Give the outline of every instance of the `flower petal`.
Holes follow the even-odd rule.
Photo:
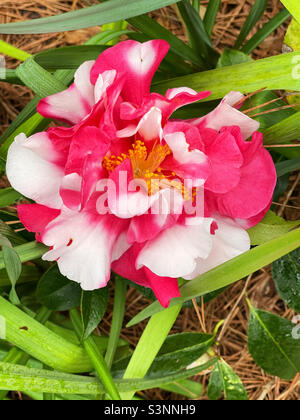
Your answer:
[[[207,258],[199,258],[197,261],[197,265],[194,271],[187,276],[183,276],[187,281],[195,278],[201,274],[206,272],[221,264],[222,264],[243,253],[250,249],[250,239],[247,232],[232,220],[228,218],[216,217],[215,221],[217,224],[217,228],[212,236],[213,240],[212,250]]]
[[[230,126],[239,126],[242,132],[243,138],[246,139],[250,137],[253,133],[259,129],[259,123],[241,112],[237,109],[233,107],[237,101],[239,99],[243,97],[243,95],[237,92],[232,92],[224,98],[218,107],[206,116],[191,122],[199,128],[209,128],[219,130],[223,127]]]
[[[60,212],[59,210],[54,209],[44,206],[37,204],[22,204],[17,206],[18,215],[21,222],[28,231],[36,233],[36,237],[38,241],[41,241],[41,235],[44,231],[47,225],[53,220],[59,216]]]
[[[64,209],[60,216],[49,224],[42,238],[43,243],[53,248],[43,256],[43,259],[49,261],[58,261],[58,265],[62,274],[72,280],[79,283],[84,290],[94,290],[106,286],[110,276],[110,271],[111,259],[113,247],[119,235],[124,228],[124,223],[113,216],[102,216],[95,217],[83,212],[79,213]]]
[[[161,62],[169,50],[169,44],[163,40],[155,40],[147,42],[143,44],[135,41],[127,40],[103,52],[95,63],[91,73],[91,80],[94,85],[100,74],[107,70],[117,70],[117,73],[126,73],[126,80],[122,96],[124,100],[140,105],[144,96],[149,95],[151,82],[153,77]]]
[[[52,144],[47,133],[39,133],[27,138],[24,133],[16,137],[8,152],[7,164],[6,169],[8,178],[13,188],[22,194],[40,204],[57,209],[62,206],[62,201],[59,192],[64,173],[63,169],[55,162],[59,160],[59,156]]]
[[[162,277],[158,276],[152,272],[146,267],[143,267],[148,280],[150,288],[152,289],[160,303],[166,309],[169,305],[172,298],[180,297],[179,285],[178,284],[178,279],[167,277]]]
[[[276,170],[270,154],[264,149],[262,141],[262,136],[254,136],[252,142],[248,144],[255,149],[255,153],[247,165],[243,166],[241,172],[241,178],[239,184],[233,189],[227,193],[218,197],[217,201],[219,210],[221,214],[227,215],[234,219],[249,219],[259,214],[263,214],[272,199],[277,180]],[[248,151],[251,155],[251,150]]]
[[[154,273],[159,276],[176,278],[184,276],[189,274],[195,270],[197,258],[207,258],[211,251],[212,245],[212,240],[210,230],[212,219],[194,218],[189,218],[188,224],[177,224],[171,228],[164,231],[153,240],[148,242],[141,251],[137,258],[136,265],[137,269],[146,266]]]
[[[132,218],[127,235],[127,239],[130,244],[135,242],[142,243],[155,238],[161,231],[169,228],[175,224],[182,213],[183,205],[183,200],[182,195],[176,192],[176,190],[164,189],[154,195],[152,205],[149,213]]]
[[[94,87],[90,80],[90,73],[96,61],[87,61],[81,65],[75,74],[74,84],[68,89],[62,92],[50,96],[41,100],[37,108],[38,112],[46,118],[56,119],[71,124],[76,124],[89,114],[95,103],[95,98]]]
[[[174,132],[176,133],[165,134],[164,138],[173,153],[173,162],[169,163],[170,168],[173,168],[173,171],[184,180],[191,179],[194,187],[199,187],[203,185],[210,172],[210,166],[206,155],[201,151],[196,149],[192,150],[189,150],[189,145],[183,132]]]

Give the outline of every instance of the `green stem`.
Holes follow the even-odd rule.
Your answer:
[[[21,61],[24,61],[32,56],[30,54],[11,45],[2,40],[0,40],[0,53],[4,54],[11,57]]]
[[[16,347],[13,347],[8,353],[2,362],[7,363],[25,365],[30,358],[30,356],[26,354],[21,350]],[[52,311],[48,310],[46,307],[42,307],[35,317],[35,320],[43,324],[48,320],[51,315]],[[7,391],[0,391],[0,400],[3,400],[6,396],[7,395]]]
[[[123,279],[118,276],[115,276],[115,296],[112,322],[107,350],[105,357],[105,360],[108,367],[110,369],[112,365],[118,345],[121,330],[124,318],[125,312],[126,295],[127,287],[126,283]]]
[[[112,378],[108,368],[103,357],[99,351],[92,336],[83,341],[83,345],[87,353],[90,358],[91,362],[95,369],[99,378],[101,381],[107,393],[111,396],[112,400],[120,400],[121,398]],[[75,309],[70,311],[70,316],[76,333],[79,338],[82,336],[82,323],[81,318],[77,310]]]

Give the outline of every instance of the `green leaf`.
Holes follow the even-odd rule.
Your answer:
[[[208,35],[212,34],[217,15],[221,2],[221,0],[210,0],[207,7],[203,22]],[[199,7],[198,10],[199,12]]]
[[[66,13],[50,17],[0,25],[0,33],[5,34],[28,34],[62,32],[81,29],[105,24],[134,17],[169,5],[177,2],[179,0],[153,0],[150,2],[147,0],[127,0],[125,4],[123,0],[110,0],[97,5]]]
[[[176,298],[171,301],[170,306],[181,304],[192,299],[212,292],[227,286],[257,271],[299,247],[300,241],[300,228],[284,235],[279,238],[259,246],[223,264],[187,283],[180,288],[181,298]],[[154,302],[135,317],[126,325],[130,327],[157,313],[161,312],[163,309],[158,302]]]
[[[22,270],[22,265],[19,257],[15,250],[11,247],[6,246],[2,246],[2,252],[6,270],[10,281],[12,286],[12,288],[9,296],[12,303],[16,304],[16,305],[20,304],[19,298],[18,298],[15,287],[18,280],[21,274]]]
[[[68,69],[77,69],[80,65],[86,61],[92,60],[96,60],[102,52],[106,50],[109,47],[97,45],[80,45],[78,46],[74,46],[64,47],[53,49],[48,50],[37,54],[33,57],[34,62],[45,69],[49,70]]]
[[[136,378],[143,378],[147,373],[160,350],[174,323],[181,309],[181,305],[179,305],[169,308],[160,313],[153,316],[150,320],[140,339],[128,365],[123,379]],[[122,395],[122,399],[131,399],[135,393],[131,392]]]
[[[51,371],[32,368],[0,362],[0,390],[10,390],[27,391],[29,388],[31,392],[39,392],[61,394],[69,394],[96,395],[103,394],[104,389],[98,379],[86,376],[72,375],[55,371]],[[120,380],[116,381],[116,385],[121,392],[134,394],[136,391],[162,387],[163,386],[176,381],[177,382],[192,376],[199,374],[199,372],[204,371],[211,367],[216,362],[216,358],[196,368],[189,370],[185,370],[172,375],[165,375],[158,379],[142,379]]]
[[[284,5],[290,12],[298,22],[299,24],[300,22],[300,3],[294,0],[281,0],[281,1]]]
[[[36,267],[27,265],[23,265],[22,270],[21,276],[20,276],[18,281],[18,285],[26,283],[35,282],[40,278],[40,272]],[[12,284],[11,283],[9,279],[6,270],[0,270],[0,288],[9,286]]]
[[[294,51],[300,51],[300,24],[295,20],[293,18],[289,26],[284,39],[284,42],[286,46]]]
[[[232,49],[226,48],[225,48],[222,54],[219,59],[218,63],[217,64],[217,68],[225,67],[243,63],[252,62],[254,61],[247,55],[240,51]]]
[[[247,100],[244,105],[243,109],[247,109],[257,108],[252,111],[250,115],[257,114],[261,112],[271,110],[285,106],[286,106],[286,102],[279,98],[275,92],[270,91],[260,92],[255,95]],[[254,117],[260,124],[260,131],[264,132],[268,128],[278,123],[295,114],[297,112],[292,109],[284,109],[272,112]],[[268,106],[264,104],[269,103]],[[268,102],[273,101],[270,103]]]
[[[86,340],[97,327],[100,323],[106,311],[108,302],[109,292],[108,286],[97,290],[88,292],[86,291],[82,291],[81,306],[81,312],[83,328],[83,340]]]
[[[300,247],[298,249],[282,258],[272,264],[272,272],[276,287],[279,294],[289,307],[300,313]]]
[[[243,43],[249,33],[256,24],[260,19],[264,12],[267,6],[268,1],[266,0],[256,0],[255,4],[252,6],[249,14],[241,30],[237,40],[234,46],[235,49],[238,49]]]
[[[175,393],[181,395],[182,395],[190,399],[199,399],[202,395],[203,391],[203,387],[200,383],[190,380],[186,379],[169,384],[161,386],[160,388],[169,392]]]
[[[226,400],[236,401],[241,400],[248,400],[248,397],[244,387],[239,377],[227,363],[221,358],[216,364],[210,378],[209,386],[207,391],[209,399],[214,400],[219,400],[221,397],[223,390],[224,392]]]
[[[291,16],[289,12],[285,9],[281,11],[260,29],[256,33],[243,47],[243,48],[240,50],[246,54],[250,54],[274,31],[281,25]]]
[[[61,274],[56,263],[42,276],[38,284],[36,294],[40,303],[49,309],[57,311],[65,311],[76,307],[80,305],[81,295],[81,289],[80,285],[69,280]]]
[[[300,220],[296,221],[287,221],[282,218],[278,216],[273,212],[269,211],[262,221],[257,225],[253,227],[248,230],[252,245],[260,245],[277,238],[292,230],[294,228],[300,225]]]
[[[222,374],[222,370],[220,369],[220,365],[219,360],[215,365],[211,374],[207,391],[207,395],[210,400],[214,400],[215,401],[221,399],[223,390],[224,390],[224,386]]]
[[[47,71],[35,62],[34,58],[30,58],[18,67],[16,72],[19,78],[39,96],[42,98],[62,91],[68,88],[67,86],[59,80],[54,77]]]
[[[180,334],[174,334],[167,337],[157,356],[155,358],[146,376],[148,378],[160,377],[162,375],[167,373],[170,374],[183,369],[188,368],[188,366],[197,361],[211,348],[214,342],[214,335],[195,333],[182,333]],[[129,359],[125,359],[113,365],[113,371],[114,375],[121,376],[127,366]]]
[[[296,325],[287,320],[278,316],[255,308],[249,303],[251,312],[248,335],[248,344],[250,353],[257,364],[266,372],[271,375],[279,377],[286,380],[292,380],[296,374],[300,371],[300,340],[292,336]]]
[[[0,190],[0,207],[6,207],[14,204],[16,201],[21,199],[22,197],[22,195],[18,192],[13,189],[14,188],[8,187],[10,188],[5,188]]]
[[[234,90],[244,93],[254,92],[263,88],[267,90],[289,90],[300,91],[300,78],[294,78],[290,76],[295,70],[295,61],[300,53],[289,53],[280,55],[242,64],[220,68],[213,70],[175,78],[169,80],[152,84],[152,90],[159,93],[165,93],[168,89],[178,87],[187,86],[197,91],[208,90],[213,93],[202,101],[210,101],[216,99],[222,98],[231,91]]]
[[[178,8],[185,23],[193,48],[198,54],[204,62],[209,63],[211,68],[215,66],[219,57],[219,53],[218,53],[213,49],[210,37],[207,33],[205,27],[201,18],[199,14],[189,2],[188,0],[183,0],[178,3]]]
[[[277,176],[280,177],[285,175],[291,172],[296,171],[300,169],[300,158],[296,158],[296,159],[287,160],[276,164],[275,167],[276,165]]]
[[[282,144],[289,143],[294,140],[300,137],[300,112],[296,112],[296,113],[265,130],[263,130],[264,138],[264,143],[268,145],[269,144]]]
[[[26,240],[12,229],[11,227],[1,220],[0,221],[0,234],[5,237],[10,241],[13,246],[17,246],[26,243]]]

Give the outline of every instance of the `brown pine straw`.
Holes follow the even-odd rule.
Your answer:
[[[291,320],[295,313],[287,307],[277,294],[271,274],[271,267],[266,267],[248,278],[246,282],[242,280],[233,285],[217,298],[198,308],[198,315],[193,307],[182,310],[171,333],[192,332],[213,332],[216,326],[222,319],[226,322],[219,331],[219,345],[214,348],[215,353],[223,357],[232,367],[242,379],[251,400],[300,400],[300,380],[299,375],[292,381],[285,381],[266,374],[255,363],[249,354],[247,347],[247,333],[249,314],[249,309],[245,299],[246,294],[254,306],[271,312]],[[48,16],[84,7],[94,4],[98,4],[98,0],[0,0],[0,19],[1,23]],[[213,36],[214,45],[220,53],[225,47],[232,47],[247,16],[255,0],[222,0]],[[31,53],[61,46],[80,44],[99,31],[99,27],[59,34],[0,36],[4,40]],[[23,108],[33,95],[28,88],[0,83],[0,132],[4,131]],[[134,289],[130,288],[127,294],[127,307],[122,335],[134,349],[142,333],[147,321],[129,329],[125,328],[126,323],[150,303]],[[288,220],[300,220],[300,185],[298,172],[291,175],[289,190],[279,202],[281,209],[280,214]],[[276,30],[253,54],[253,58],[258,59],[280,54],[284,35],[287,25],[285,24]],[[150,15],[186,42],[186,36],[181,22],[173,8],[165,8]],[[267,10],[262,19],[251,32],[251,35],[280,11],[283,4],[278,0],[269,0]],[[185,399],[180,396],[156,389],[138,393],[141,397],[153,400]],[[111,323],[113,303],[113,284],[111,284],[111,297],[108,310],[97,330],[99,334],[109,334]],[[208,398],[205,396],[209,375],[199,375],[194,379],[204,385],[203,401]],[[16,400],[27,399],[24,394],[11,392],[10,397]],[[18,63],[10,58],[7,65],[12,69]],[[2,189],[9,184],[4,177],[0,182]],[[201,4],[204,8],[209,0],[202,0]],[[9,210],[15,211],[14,207]]]

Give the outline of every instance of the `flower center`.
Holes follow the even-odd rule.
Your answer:
[[[160,167],[161,164],[172,152],[168,145],[163,145],[155,143],[150,152],[149,153],[143,141],[137,139],[127,154],[124,153],[118,156],[113,155],[104,157],[103,166],[107,171],[112,171],[126,160],[129,158],[131,162],[134,179],[143,179],[147,184],[148,190],[148,194],[152,195],[156,193],[161,189],[166,188],[176,189],[182,195],[185,200],[189,200],[191,196],[190,192],[186,190],[182,182],[171,178],[177,175],[173,172],[169,175],[165,175]]]

